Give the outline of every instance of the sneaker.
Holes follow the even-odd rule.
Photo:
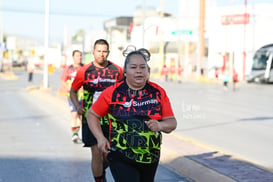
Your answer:
[[[78,135],[79,134],[73,134],[72,139],[72,140],[74,143],[78,143],[78,142],[80,139]]]

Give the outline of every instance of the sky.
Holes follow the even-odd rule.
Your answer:
[[[103,21],[111,19],[120,16],[133,16],[136,9],[136,7],[141,7],[143,2],[145,2],[145,7],[160,9],[160,0],[95,0],[97,1],[89,0],[49,0],[50,7],[49,26],[49,41],[62,41],[65,26],[70,34],[75,34],[78,30],[82,29],[86,31],[91,30],[103,29]],[[43,41],[44,37],[44,24],[45,0],[0,0],[0,30],[3,30],[4,34],[15,35],[19,35]],[[179,0],[165,0],[165,11],[176,16],[178,15]],[[231,4],[244,4],[245,0],[215,0],[219,6],[226,6]],[[269,3],[273,3],[273,0],[247,0],[248,5],[249,4],[261,2]]]

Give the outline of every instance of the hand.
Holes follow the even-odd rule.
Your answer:
[[[81,106],[80,105],[76,107],[77,113],[80,115],[82,115],[86,112],[85,109]]]
[[[104,137],[102,137],[102,138],[97,140],[99,150],[103,152],[104,156],[108,156],[107,155],[110,151],[110,145],[108,140]]]
[[[156,120],[152,120],[152,119],[148,121],[145,121],[145,123],[148,127],[150,129],[155,132],[161,131],[162,130],[160,122]]]

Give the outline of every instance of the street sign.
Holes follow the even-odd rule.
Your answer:
[[[191,30],[176,30],[171,32],[173,33],[171,34],[176,35],[192,35],[193,31]]]
[[[222,25],[226,25],[241,24],[247,24],[249,23],[250,15],[251,14],[246,13],[245,14],[241,14],[227,15],[221,17],[221,19]]]

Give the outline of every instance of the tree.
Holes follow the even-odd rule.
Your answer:
[[[82,42],[84,38],[85,33],[83,29],[79,29],[81,30],[78,30],[76,34],[72,37],[72,41],[75,42]]]

